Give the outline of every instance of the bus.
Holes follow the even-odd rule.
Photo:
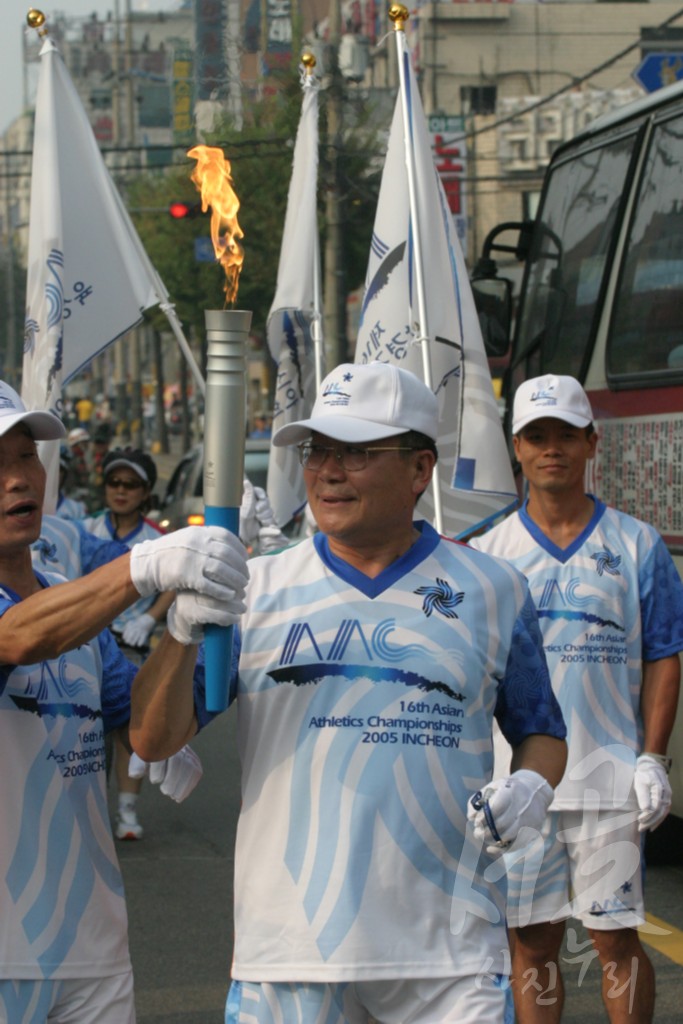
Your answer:
[[[683,82],[678,82],[601,118],[555,151],[546,172],[535,220],[501,224],[489,233],[471,280],[494,378],[498,376],[504,420],[508,437],[512,393],[521,380],[544,373],[570,374],[580,379],[590,398],[599,435],[598,454],[591,467],[588,488],[608,503],[656,526],[683,571]],[[669,751],[673,758],[674,815],[683,819],[683,705],[682,701]]]

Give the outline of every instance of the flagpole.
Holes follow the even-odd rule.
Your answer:
[[[392,4],[387,15],[394,25],[396,40],[404,133],[406,149],[406,162],[413,247],[418,309],[419,335],[417,342],[421,347],[424,382],[433,391],[433,387],[429,346],[429,334],[422,251],[422,245],[419,228],[415,162],[412,139],[412,131],[406,71],[404,62],[408,55],[404,26],[409,16],[408,8],[401,4]],[[439,483],[439,468],[437,463],[435,467],[432,482],[434,501],[434,526],[440,534],[443,530],[441,494]]]
[[[316,230],[314,237],[313,268],[313,315],[311,321],[311,338],[313,342],[314,354],[316,391],[318,390],[323,377],[323,364],[322,301],[322,288],[320,270],[319,243],[318,234]],[[313,74],[316,63],[316,58],[311,52],[304,52],[301,58],[301,62],[305,70],[303,89],[318,89],[318,83]]]
[[[284,424],[307,418],[310,413],[318,387],[324,376],[324,364],[320,261],[318,238],[318,161],[319,153],[318,116],[319,80],[312,73],[317,61],[311,53],[302,53],[300,61],[301,112],[295,140],[275,292],[266,324],[269,351],[277,366],[273,410],[273,432]],[[272,448],[269,462],[266,488],[278,525],[282,526],[300,513],[306,503],[305,484],[295,448]]]
[[[187,362],[202,396],[206,396],[206,383],[197,363],[187,340],[184,334],[174,306],[172,303],[161,302],[159,307],[166,317],[177,340],[180,348]]]
[[[317,235],[314,241],[315,254],[314,259],[314,311],[311,323],[311,336],[314,348],[315,378],[317,393],[324,375],[323,370],[323,344],[324,340],[322,330],[322,300],[321,281],[319,261],[319,246]]]

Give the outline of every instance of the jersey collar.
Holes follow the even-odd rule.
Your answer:
[[[519,511],[519,515],[523,524],[536,543],[550,555],[563,564],[569,561],[585,542],[596,527],[606,509],[605,504],[590,493],[586,495],[594,502],[594,510],[590,520],[584,529],[567,548],[563,549],[553,543],[531,518],[528,512],[528,497],[524,502],[523,506]]]

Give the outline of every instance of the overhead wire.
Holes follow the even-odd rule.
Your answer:
[[[641,46],[643,40],[639,38],[617,53],[581,76],[573,77],[570,83],[539,99],[488,125],[464,132],[465,138],[472,138],[494,130],[548,104],[568,92],[575,90],[577,86],[595,77]],[[683,16],[683,7],[655,27],[659,30],[667,27]]]

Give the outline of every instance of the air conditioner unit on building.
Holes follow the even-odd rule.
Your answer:
[[[344,78],[350,81],[360,82],[364,78],[368,63],[368,40],[364,37],[348,33],[341,36],[338,57],[339,69]]]

